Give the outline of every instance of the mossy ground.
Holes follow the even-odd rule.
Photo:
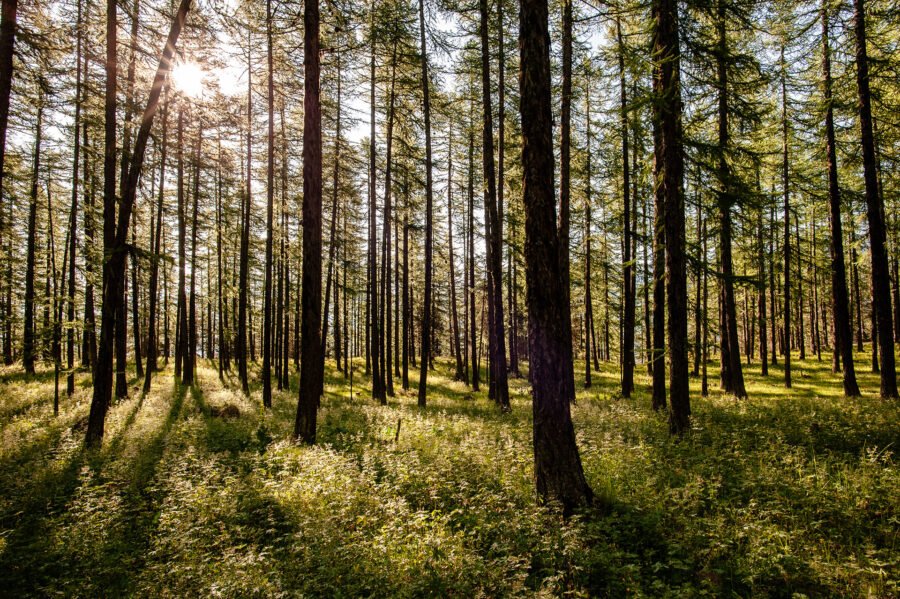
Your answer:
[[[681,440],[669,437],[665,417],[650,410],[643,367],[635,399],[620,400],[615,365],[604,365],[590,390],[581,389],[573,412],[585,470],[598,504],[566,523],[553,509],[539,505],[532,489],[530,399],[525,379],[511,380],[512,413],[502,415],[486,397],[450,380],[450,363],[441,361],[430,379],[427,410],[416,408],[415,384],[382,407],[372,403],[357,361],[353,392],[331,362],[319,417],[319,444],[300,448],[289,441],[296,405],[296,378],[291,391],[275,392],[273,410],[262,412],[258,386],[245,398],[232,375],[220,380],[213,363],[200,360],[196,387],[181,388],[166,369],[145,397],[132,380],[131,396],[110,409],[104,448],[92,454],[82,444],[90,397],[89,377],[80,373],[75,396],[63,399],[58,418],[52,412],[53,375],[47,370],[30,379],[11,368],[0,373],[0,595],[123,596],[520,596],[805,596],[890,597],[900,595],[900,479],[894,454],[900,440],[900,403],[877,399],[878,381],[862,355],[858,367],[864,398],[847,400],[827,361],[795,361],[795,387],[784,390],[780,365],[761,378],[757,362],[746,370],[750,400],[723,397],[717,390],[715,364],[710,370],[711,397],[699,398],[699,380],[691,379],[694,430]],[[227,404],[239,407],[239,418],[221,411]]]

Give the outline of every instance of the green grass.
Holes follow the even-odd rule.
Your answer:
[[[781,364],[763,379],[756,363],[745,370],[750,400],[722,397],[711,367],[709,399],[699,398],[699,381],[691,379],[694,430],[680,440],[668,436],[665,416],[650,411],[643,366],[635,399],[618,399],[618,371],[606,364],[572,409],[584,466],[599,502],[569,521],[536,500],[532,483],[530,394],[525,379],[511,380],[512,413],[502,415],[486,397],[450,380],[450,364],[441,360],[430,378],[428,409],[418,410],[414,386],[382,407],[372,402],[358,362],[353,394],[330,362],[319,419],[319,445],[299,448],[289,441],[296,405],[296,377],[291,391],[275,392],[273,410],[262,411],[258,383],[245,398],[233,376],[220,381],[212,363],[201,361],[195,388],[175,385],[170,369],[157,378],[151,393],[143,397],[133,380],[130,397],[111,408],[103,449],[86,453],[82,440],[91,395],[87,376],[81,373],[75,396],[62,399],[59,417],[52,413],[52,373],[44,371],[29,380],[13,368],[0,373],[0,595],[19,596],[429,596],[647,596],[894,597],[900,595],[900,477],[894,455],[900,436],[900,404],[877,399],[878,380],[861,357],[858,367],[864,398],[847,400],[828,362],[794,361],[795,388],[783,389]],[[238,407],[240,417],[222,417],[223,406]]]

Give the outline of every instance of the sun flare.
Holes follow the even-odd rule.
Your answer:
[[[172,73],[172,80],[175,88],[186,96],[193,98],[199,97],[203,89],[203,81],[205,74],[204,70],[196,63],[192,62],[180,62],[175,67]]]

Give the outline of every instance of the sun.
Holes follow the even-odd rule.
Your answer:
[[[203,89],[203,80],[205,76],[204,70],[195,62],[185,61],[187,62],[179,62],[175,67],[172,73],[172,81],[175,88],[186,96],[193,98],[199,97]]]

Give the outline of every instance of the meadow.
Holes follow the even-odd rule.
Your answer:
[[[615,365],[605,365],[590,389],[580,388],[573,413],[584,469],[597,498],[594,506],[565,521],[553,506],[540,505],[533,489],[530,397],[526,379],[511,379],[512,412],[504,415],[485,396],[451,380],[451,364],[440,360],[430,380],[427,410],[416,408],[415,385],[381,407],[372,401],[358,360],[352,388],[329,360],[316,447],[301,447],[290,442],[297,399],[295,378],[290,391],[275,391],[273,410],[263,412],[258,387],[245,397],[236,378],[219,379],[214,363],[199,360],[197,384],[190,389],[175,383],[170,369],[163,372],[145,397],[133,379],[130,396],[111,409],[103,449],[92,453],[82,447],[91,392],[88,374],[80,374],[75,396],[61,399],[60,415],[53,417],[53,371],[26,378],[17,367],[0,372],[0,596],[441,597],[900,597],[900,480],[895,455],[900,439],[900,405],[877,398],[878,381],[862,355],[858,367],[863,398],[848,401],[828,361],[795,361],[795,388],[784,390],[779,366],[763,379],[757,364],[747,368],[749,400],[721,396],[711,363],[709,398],[700,398],[698,380],[692,379],[693,429],[683,438],[669,437],[665,416],[650,410],[645,367],[639,366],[636,398],[621,399]]]

